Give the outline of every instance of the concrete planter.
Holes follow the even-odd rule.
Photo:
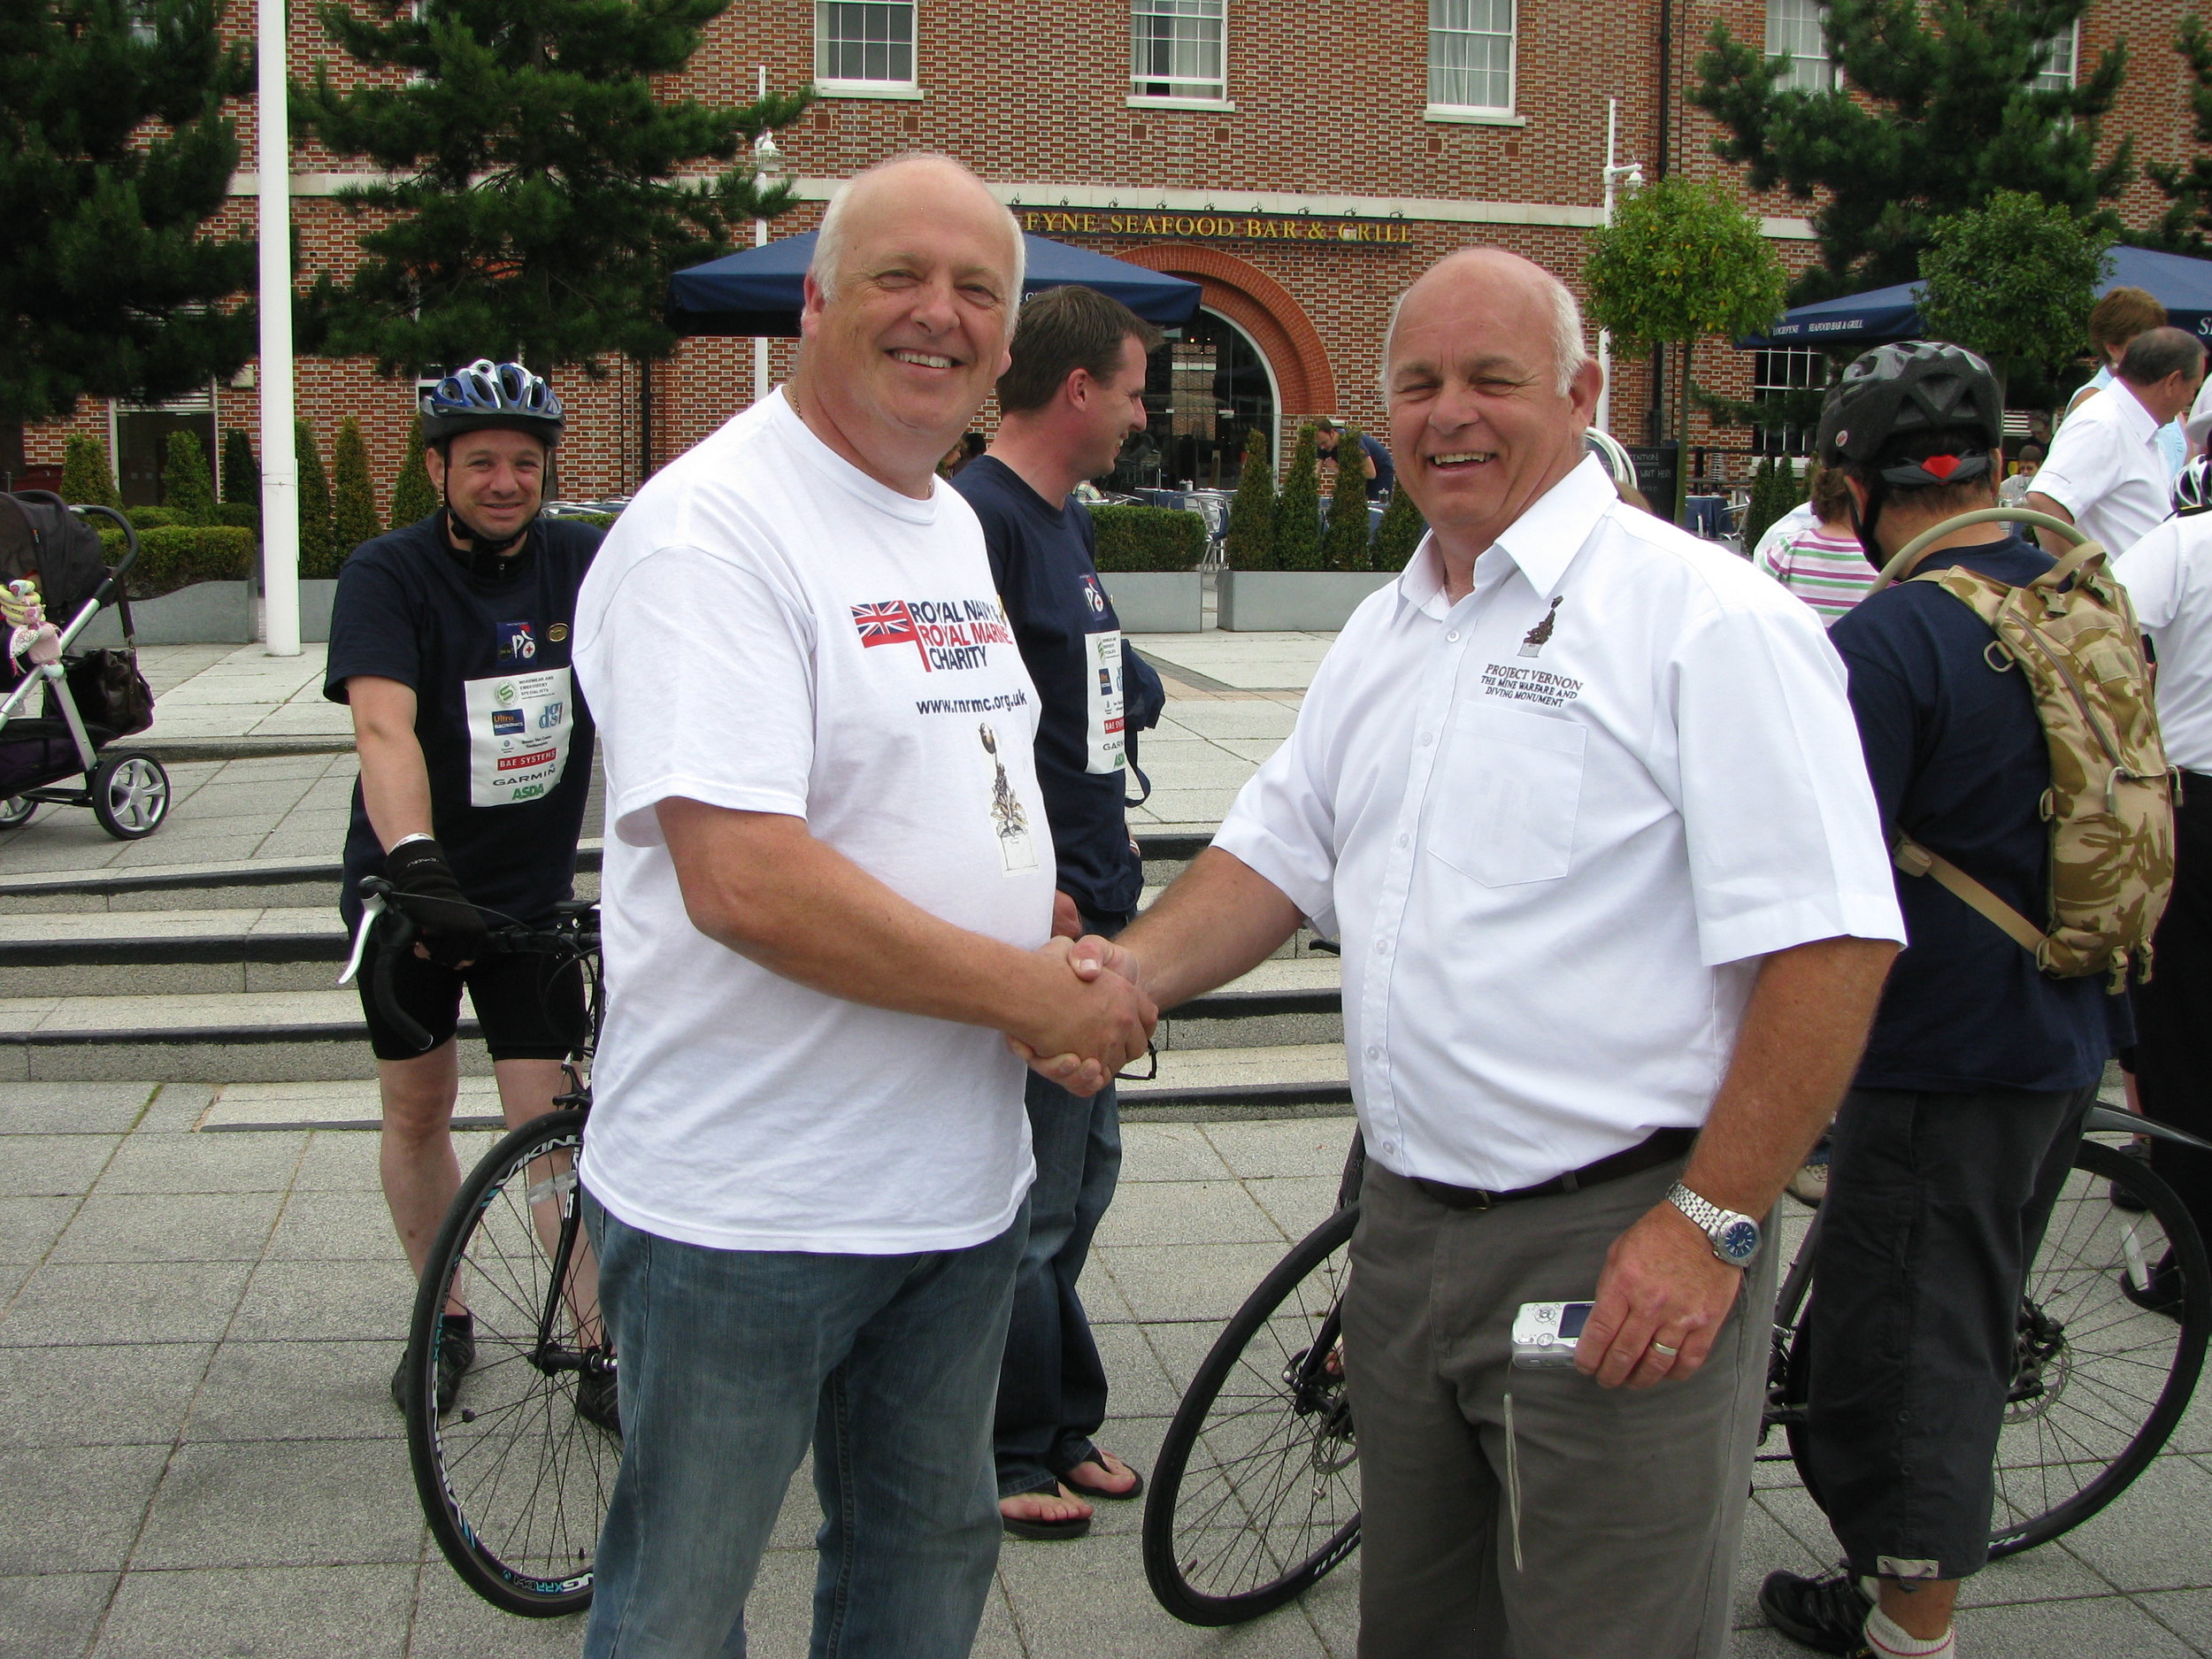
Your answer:
[[[1103,572],[1100,575],[1124,632],[1129,633],[1196,633],[1202,627],[1202,589],[1200,572]]]
[[[1217,579],[1217,623],[1222,630],[1260,632],[1333,632],[1340,629],[1358,605],[1371,594],[1397,580],[1396,572],[1224,570]]]
[[[320,642],[328,641],[332,611],[337,583],[336,579],[302,579],[299,583],[299,607],[302,641],[308,642]]]
[[[250,582],[242,580],[196,583],[155,598],[131,603],[137,642],[143,645],[248,642],[254,637],[254,613]],[[111,607],[102,613],[80,637],[78,644],[83,648],[119,647],[124,642],[118,612]]]

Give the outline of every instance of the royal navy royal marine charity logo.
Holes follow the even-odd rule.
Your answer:
[[[991,645],[1013,646],[1014,639],[1002,607],[994,600],[892,600],[849,606],[850,613],[863,649],[909,645],[915,647],[926,672],[959,672],[987,667]]]

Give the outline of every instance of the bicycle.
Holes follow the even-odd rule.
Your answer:
[[[442,1224],[418,1286],[410,1326],[403,1396],[412,1477],[432,1532],[455,1573],[482,1598],[512,1614],[546,1618],[580,1611],[590,1603],[596,1542],[620,1454],[620,1440],[579,1413],[578,1390],[587,1379],[617,1375],[597,1306],[595,1264],[582,1233],[576,1162],[591,1101],[587,1072],[601,1014],[596,904],[570,901],[553,928],[494,927],[486,949],[546,955],[555,973],[574,971],[585,976],[588,1036],[565,1065],[570,1086],[550,1111],[503,1134],[466,1176]],[[427,1050],[428,1037],[392,996],[392,964],[416,941],[415,926],[396,910],[381,908],[391,887],[374,878],[362,883],[381,943],[371,991],[396,1029]],[[466,1305],[473,1317],[475,1356],[451,1413],[442,1420],[435,1408],[437,1369],[448,1305]]]
[[[2212,1150],[2203,1141],[2157,1123],[2095,1104],[2085,1115],[2075,1159],[2031,1267],[2018,1315],[2019,1345],[1998,1455],[1991,1558],[2010,1555],[2066,1532],[2111,1503],[2159,1453],[2190,1401],[2212,1332],[2212,1277],[2203,1241],[2180,1199],[2146,1164],[2092,1136],[2147,1135]],[[1175,1617],[1202,1627],[1243,1623],[1283,1605],[1350,1557],[1359,1545],[1357,1435],[1342,1363],[1340,1312],[1365,1156],[1356,1133],[1333,1213],[1290,1250],[1229,1320],[1180,1401],[1155,1463],[1142,1524],[1142,1562],[1155,1598]],[[1777,1295],[1760,1462],[1792,1463],[1816,1502],[1819,1495],[1806,1473],[1807,1310],[1817,1210]],[[2145,1311],[2124,1296],[2118,1275],[2147,1290],[2151,1269],[2170,1247],[2183,1297],[2177,1316]],[[1764,1450],[1774,1428],[1782,1428],[1787,1450]]]

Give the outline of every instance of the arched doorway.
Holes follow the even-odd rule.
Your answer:
[[[1272,458],[1281,402],[1272,369],[1253,339],[1233,321],[1209,309],[1202,309],[1175,338],[1166,342],[1150,356],[1144,403],[1151,420],[1147,431],[1127,447],[1115,476],[1116,488],[1164,487],[1233,488],[1240,472],[1248,433],[1256,429],[1267,434]]]

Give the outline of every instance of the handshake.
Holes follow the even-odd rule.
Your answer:
[[[1160,1011],[1141,985],[1136,958],[1105,939],[1093,934],[1076,940],[1056,935],[1036,953],[1045,964],[1034,1004],[1019,1027],[1006,1032],[1007,1045],[1032,1068],[1074,1094],[1088,1096],[1102,1091],[1122,1068],[1145,1054]]]

